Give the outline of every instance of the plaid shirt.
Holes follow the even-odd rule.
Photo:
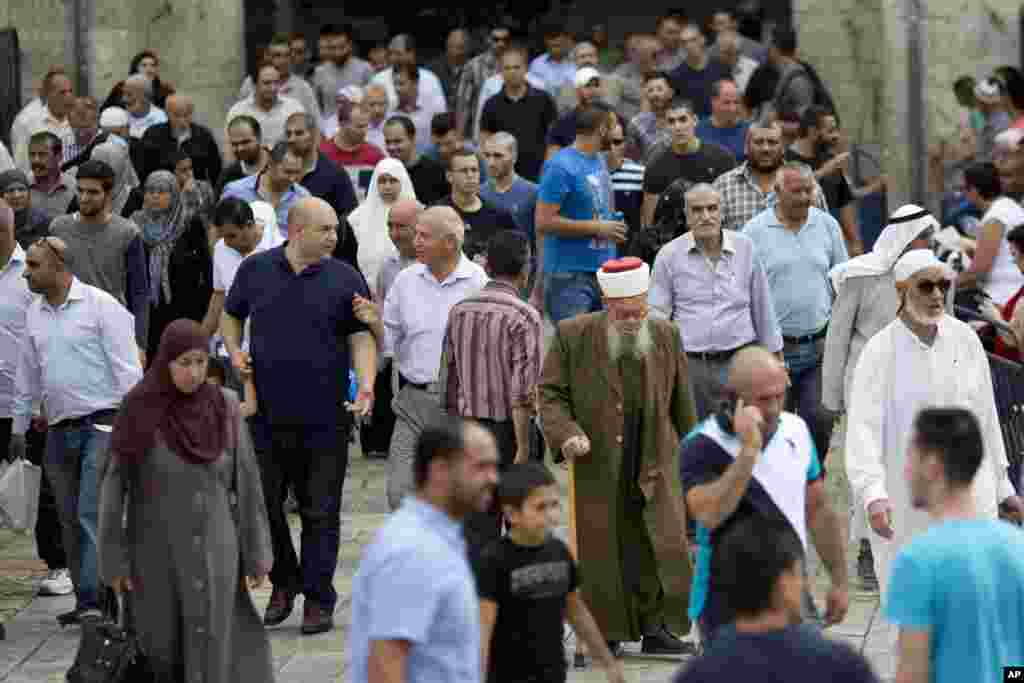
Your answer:
[[[646,163],[650,160],[652,151],[657,143],[666,141],[671,142],[671,135],[667,129],[658,129],[655,113],[650,112],[642,112],[634,117],[628,124],[626,133],[627,157]]]
[[[473,126],[478,110],[478,99],[484,83],[487,79],[499,72],[497,58],[493,51],[489,50],[469,60],[463,68],[458,83],[455,101],[455,111],[459,117],[465,117],[466,127],[463,132],[466,136],[471,136],[474,130]]]
[[[712,184],[721,195],[722,229],[741,231],[750,219],[762,211],[775,205],[775,192],[762,192],[750,174],[749,162],[745,162],[718,177]],[[819,185],[815,180],[815,206],[823,211],[828,212],[827,203]]]

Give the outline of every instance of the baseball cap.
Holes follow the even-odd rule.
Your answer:
[[[600,72],[595,68],[587,66],[577,70],[574,81],[576,88],[580,88],[589,84],[592,80],[596,79],[600,80],[602,78]]]

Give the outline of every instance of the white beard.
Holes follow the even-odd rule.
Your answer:
[[[905,300],[905,308],[909,317],[916,323],[925,326],[937,325],[944,316],[944,310],[934,315],[924,312],[907,297]]]
[[[638,331],[635,335],[628,335],[619,331],[615,324],[609,321],[607,327],[607,332],[610,360],[617,363],[626,352],[634,359],[639,360],[644,358],[650,350],[653,344],[653,340],[650,330],[650,321],[645,319]]]

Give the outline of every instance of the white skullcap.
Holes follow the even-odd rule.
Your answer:
[[[995,144],[999,146],[1008,148],[1015,151],[1024,139],[1024,129],[1014,128],[1010,128],[997,135],[995,139]]]
[[[932,250],[926,249],[914,249],[903,255],[896,263],[893,270],[896,282],[906,281],[921,271],[931,268],[942,268],[947,274],[951,274],[949,267],[938,259]]]
[[[99,124],[101,128],[117,128],[129,126],[129,115],[127,111],[119,107],[109,107],[104,109],[100,116]]]
[[[649,290],[650,268],[643,260],[635,257],[626,257],[621,259],[606,261],[597,273],[597,280],[605,297],[609,299],[616,299],[634,297],[644,294]]]
[[[602,78],[600,72],[595,68],[587,66],[577,70],[574,80],[575,88],[581,88],[589,84],[592,80],[596,79],[600,80]]]

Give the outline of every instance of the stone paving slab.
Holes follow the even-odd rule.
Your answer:
[[[346,680],[345,652],[349,619],[351,583],[364,547],[387,517],[385,464],[380,461],[369,461],[353,449],[343,500],[342,541],[334,583],[340,598],[335,614],[336,628],[330,633],[304,637],[300,633],[302,602],[300,598],[292,615],[281,625],[268,631],[277,679],[281,683]],[[0,683],[60,683],[71,664],[78,645],[78,628],[58,629],[55,616],[73,608],[73,597],[57,598],[38,598],[20,607],[16,617],[7,623],[7,640],[0,645]],[[877,606],[877,595],[852,592],[850,614],[843,624],[826,631],[829,635],[843,639],[875,659],[883,660],[888,651],[879,638],[869,638]],[[623,661],[628,680],[638,683],[665,682],[681,667],[686,658],[650,657],[639,654],[639,643],[629,643]],[[592,666],[584,670],[569,670],[569,683],[591,683],[607,680],[604,671]],[[254,601],[261,614],[269,600],[270,589],[267,585],[252,592]],[[24,540],[10,559],[33,560],[34,549],[26,550]],[[0,535],[0,582],[9,551]],[[564,492],[567,474],[559,468],[553,468]],[[38,578],[38,573],[29,572],[21,581],[30,587]],[[817,588],[819,604],[823,604],[825,584],[820,580]],[[294,541],[298,545],[298,519],[292,517]],[[566,648],[570,654],[575,650],[571,637]],[[0,583],[0,609],[3,605],[2,583]],[[564,525],[556,531],[564,537],[566,530]],[[31,547],[31,536],[26,534],[27,543]]]

